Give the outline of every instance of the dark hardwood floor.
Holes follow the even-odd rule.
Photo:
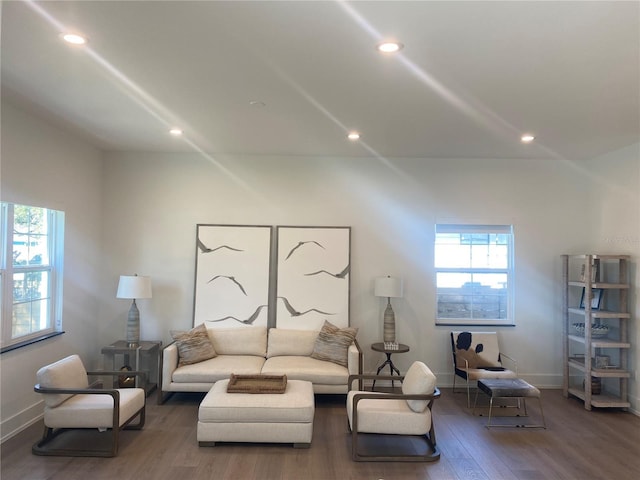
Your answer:
[[[113,458],[39,457],[31,454],[31,446],[41,435],[41,424],[35,425],[4,443],[1,448],[0,473],[1,480],[78,479],[133,479],[180,480],[203,479],[263,480],[278,479],[404,479],[563,479],[578,480],[597,479],[628,480],[640,478],[640,418],[623,411],[600,410],[586,411],[580,400],[564,398],[559,390],[543,390],[543,403],[548,429],[501,428],[485,429],[486,416],[473,416],[466,406],[466,396],[445,388],[433,411],[437,440],[442,456],[437,463],[408,463],[352,462],[350,454],[351,439],[347,429],[344,396],[317,396],[312,446],[308,449],[295,449],[290,445],[254,444],[222,444],[211,448],[199,447],[195,438],[198,406],[203,394],[177,394],[162,406],[156,405],[155,394],[148,399],[147,422],[143,431],[123,431],[119,455]],[[539,421],[537,402],[528,401],[530,421]],[[377,446],[383,446],[389,439],[380,439]]]

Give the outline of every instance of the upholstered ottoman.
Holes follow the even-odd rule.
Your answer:
[[[311,382],[299,380],[288,380],[285,393],[227,393],[228,380],[217,381],[200,404],[197,428],[197,439],[200,446],[215,446],[215,442],[293,443],[294,448],[309,448],[312,439],[314,415],[315,409],[313,387]]]
[[[512,379],[506,378],[500,379],[482,379],[478,380],[478,391],[482,391],[490,396],[489,413],[488,421],[486,427],[499,426],[531,427],[538,428],[546,428],[546,424],[543,411],[540,391],[534,386],[521,379],[517,378]],[[542,420],[541,424],[494,425],[491,424],[493,402],[495,398],[515,398],[522,399],[524,407],[524,415],[527,416],[526,398],[536,398],[538,401]],[[474,406],[474,412],[477,403],[478,393],[477,391]]]

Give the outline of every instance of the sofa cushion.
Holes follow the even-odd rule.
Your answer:
[[[306,380],[311,382],[316,385],[346,385],[349,373],[346,368],[334,363],[315,359],[308,356],[278,356],[267,359],[262,368],[262,374],[269,375],[287,375],[287,380]]]
[[[290,329],[270,328],[268,336],[268,343],[267,358],[278,356],[305,356],[309,357],[312,353],[314,349],[315,342],[318,336],[318,331],[312,330],[298,330]]]
[[[261,327],[247,326],[236,328],[208,328],[208,333],[216,351],[220,355],[251,355],[265,357],[267,344],[267,331],[266,327]]]
[[[323,360],[335,363],[346,367],[348,364],[348,349],[355,339],[358,329],[351,327],[341,329],[325,320],[324,324],[317,337],[311,357],[319,360]]]
[[[213,383],[220,380],[229,379],[232,373],[246,375],[253,375],[260,374],[263,365],[265,361],[264,357],[257,356],[235,355],[218,355],[217,357],[195,364],[182,366],[174,371],[172,377],[172,382],[185,383]]]
[[[216,351],[207,333],[207,328],[202,324],[186,332],[182,331],[170,331],[171,337],[175,340],[179,355],[179,366],[197,363],[216,357]]]
[[[415,361],[406,372],[402,387],[402,393],[412,395],[433,394],[436,386],[436,377],[428,367],[423,362]],[[407,400],[408,405],[414,412],[421,413],[427,408],[428,400]]]

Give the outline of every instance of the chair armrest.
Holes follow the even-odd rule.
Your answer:
[[[503,356],[504,357],[511,361],[513,363],[514,367],[513,371],[515,372],[515,373],[517,377],[518,372],[517,371],[517,362],[515,359],[504,353],[501,352],[499,353],[501,360]]]
[[[354,395],[354,406],[360,399],[392,399],[415,400],[434,400],[440,397],[441,394],[437,386],[432,394],[409,394],[395,393],[373,392],[359,392]]]
[[[34,386],[34,391],[38,393],[45,394],[78,394],[101,395],[109,395],[113,397],[117,405],[119,402],[120,392],[116,389],[104,389],[88,388],[84,389],[62,388],[45,387],[41,387],[39,383]]]
[[[389,380],[398,381],[402,382],[404,379],[404,375],[398,376],[385,375],[367,374],[356,374],[348,376],[348,391],[352,390],[353,381],[358,379],[358,389],[362,389],[362,380]]]
[[[99,371],[87,371],[87,376],[107,376],[111,377],[130,376],[136,376],[141,378],[141,384],[146,387],[148,379],[148,375],[147,372],[143,371],[121,370],[117,371],[97,370]]]

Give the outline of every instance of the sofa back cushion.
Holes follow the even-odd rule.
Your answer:
[[[211,340],[218,355],[251,355],[265,357],[267,348],[267,327],[262,327],[249,326],[244,327],[224,329],[220,328],[208,328],[208,333]]]
[[[436,377],[428,367],[423,362],[415,361],[407,371],[402,386],[402,393],[408,395],[420,395],[424,394],[428,395],[434,393],[436,385]],[[419,413],[424,411],[428,404],[428,400],[407,400],[408,406],[415,412]]]
[[[37,381],[41,387],[48,388],[88,389],[88,379],[86,370],[79,356],[75,354],[43,367],[38,370],[36,374]],[[59,405],[74,394],[43,394],[44,398],[44,402],[46,406],[52,408]]]
[[[278,356],[311,356],[319,332],[314,330],[300,330],[290,329],[270,328],[268,336],[268,343],[267,358]]]

